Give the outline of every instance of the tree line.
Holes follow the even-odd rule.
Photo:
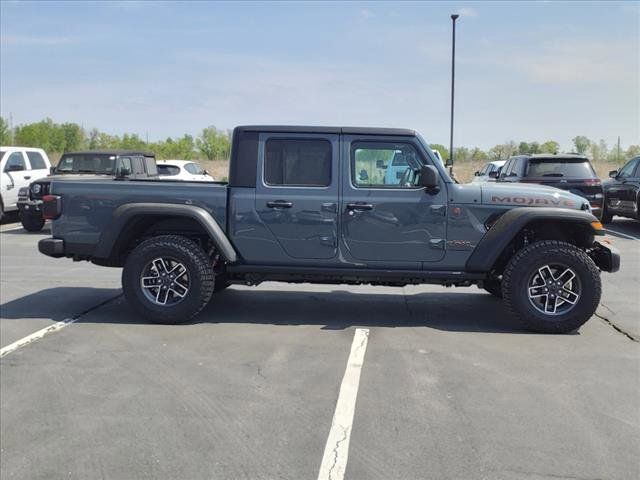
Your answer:
[[[69,151],[89,149],[139,149],[154,152],[159,159],[192,159],[225,160],[229,159],[231,140],[231,131],[217,129],[213,126],[205,127],[195,139],[192,135],[185,134],[181,137],[171,137],[155,142],[147,142],[136,133],[126,133],[121,136],[108,134],[94,128],[87,131],[75,123],[56,123],[48,118],[38,122],[23,124],[11,128],[6,120],[0,116],[0,145],[16,145],[42,148],[50,154],[59,154]],[[511,141],[496,145],[486,151],[479,148],[456,147],[454,151],[454,162],[481,162],[497,160],[505,160],[515,154],[560,153],[560,144],[553,139],[542,142]],[[585,155],[594,161],[622,162],[640,154],[640,145],[632,145],[619,152],[616,146],[610,146],[603,140],[595,141],[583,136],[577,136],[572,139],[573,152]],[[444,145],[432,144],[431,149],[437,149],[445,159],[449,158],[449,150]]]

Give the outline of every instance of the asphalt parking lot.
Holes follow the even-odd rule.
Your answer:
[[[48,234],[27,234],[15,224],[2,224],[0,236],[0,348],[5,348],[42,329],[63,322],[64,328],[6,353],[0,361],[0,478],[220,479],[317,479],[329,457],[329,475],[344,469],[345,479],[640,479],[640,223],[616,219],[608,237],[622,253],[622,270],[615,275],[603,274],[604,292],[598,313],[577,334],[557,336],[525,333],[505,314],[500,301],[476,288],[456,289],[428,286],[399,288],[266,284],[257,288],[233,287],[218,294],[194,323],[176,326],[150,325],[138,319],[120,296],[120,270],[48,258],[37,253],[36,242]],[[356,387],[357,399],[350,431],[331,445],[332,421],[349,370],[355,331],[369,332]],[[339,452],[344,439],[349,437],[348,460]]]

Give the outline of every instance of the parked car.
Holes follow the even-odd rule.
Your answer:
[[[35,181],[28,186],[19,189],[17,206],[20,212],[20,218],[24,229],[31,232],[41,231],[45,223],[41,209],[43,197],[49,193],[49,186],[52,178],[63,176],[71,176],[78,178],[99,175],[114,178],[131,178],[140,179],[157,176],[154,154],[136,150],[103,150],[101,151],[91,151],[69,152],[62,155],[56,167],[51,169],[51,174],[45,178],[49,170],[33,177]]]
[[[511,157],[501,169],[497,182],[526,183],[535,183],[550,186],[569,191],[582,197],[589,201],[590,208],[596,217],[601,218],[604,193],[602,183],[586,156],[572,154],[535,154],[533,155],[520,155]]]
[[[207,171],[198,163],[194,161],[182,160],[159,160],[157,163],[158,174],[161,179],[183,180],[192,181],[214,181],[213,177],[209,175]]]
[[[32,180],[45,176],[49,173],[51,165],[47,155],[42,149],[25,147],[11,146],[1,146],[0,151],[0,219],[8,212],[18,210],[18,195],[20,188],[27,187]]]
[[[614,272],[619,269],[620,255],[608,244],[594,240],[605,231],[589,210],[588,202],[575,194],[540,185],[480,184],[455,184],[441,163],[431,155],[427,143],[411,129],[253,126],[234,129],[229,184],[126,179],[118,181],[105,176],[82,180],[63,175],[53,178],[43,208],[45,217],[52,219],[52,237],[40,240],[39,251],[51,257],[67,257],[123,269],[123,291],[130,305],[142,316],[159,323],[187,322],[210,301],[212,294],[232,283],[255,285],[265,281],[398,285],[429,283],[456,286],[478,285],[496,296],[503,296],[507,309],[531,329],[544,332],[569,332],[578,328],[592,316],[599,303],[601,288],[600,271]],[[407,162],[405,174],[389,183],[366,170],[401,151]]]
[[[610,223],[615,215],[640,220],[640,156],[628,161],[621,169],[609,172],[610,179],[604,182],[604,205],[602,217],[603,223]]]
[[[495,182],[499,175],[501,169],[507,161],[501,160],[493,161],[486,164],[479,170],[475,172],[475,176],[472,183],[491,182]]]

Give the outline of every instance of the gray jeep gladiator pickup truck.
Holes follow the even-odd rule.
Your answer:
[[[105,175],[114,178],[127,178],[136,179],[148,177],[154,177],[158,175],[154,154],[136,150],[91,150],[78,152],[68,152],[63,154],[56,167],[52,167],[48,177],[37,179],[28,186],[19,189],[17,206],[20,214],[20,219],[24,229],[31,232],[36,232],[42,229],[45,223],[41,209],[43,196],[47,193],[53,176],[68,175],[74,175],[77,179],[89,175]]]
[[[233,130],[229,183],[175,182],[94,177],[80,181],[69,175],[53,178],[43,206],[44,217],[52,219],[52,237],[39,241],[39,251],[53,257],[68,257],[123,269],[122,280],[125,297],[136,311],[154,322],[173,323],[188,321],[210,301],[213,293],[233,283],[256,285],[263,281],[396,285],[429,283],[456,286],[476,285],[503,299],[507,309],[530,329],[543,332],[568,332],[577,329],[593,315],[601,295],[600,271],[613,272],[619,270],[619,254],[606,243],[594,240],[605,233],[586,200],[569,192],[539,185],[485,184],[456,184],[419,134],[405,129],[322,127],[243,126]],[[391,165],[405,165],[403,171],[386,174]]]

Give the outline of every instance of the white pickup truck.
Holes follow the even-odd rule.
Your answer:
[[[0,146],[0,219],[8,212],[17,210],[18,193],[21,187],[28,187],[32,181],[46,176],[50,173],[51,164],[44,150],[36,148],[13,146]]]

